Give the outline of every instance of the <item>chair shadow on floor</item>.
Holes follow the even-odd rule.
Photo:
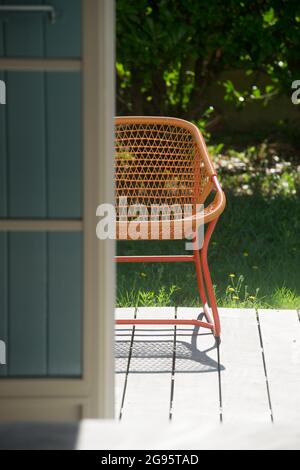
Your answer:
[[[116,373],[154,373],[201,373],[218,372],[219,368],[217,357],[217,346],[213,336],[207,329],[196,327],[189,327],[189,325],[176,326],[176,349],[174,339],[175,329],[171,326],[164,328],[139,327],[135,329],[133,342],[132,339],[132,328],[120,330],[116,329],[116,343],[115,347],[116,369]],[[202,312],[197,318],[200,320],[205,316]],[[225,370],[224,366],[220,363],[220,370]],[[128,359],[130,354],[130,362]]]

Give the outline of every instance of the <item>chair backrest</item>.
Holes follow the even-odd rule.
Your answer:
[[[211,177],[215,172],[213,165],[208,155],[204,141],[197,127],[186,121],[175,118],[153,117],[118,117],[115,119],[116,129],[115,156],[115,177],[116,203],[117,205],[121,196],[126,196],[129,204],[142,204],[149,208],[152,205],[164,204],[171,205],[177,204],[181,205],[203,203],[208,192],[206,188],[210,187]]]

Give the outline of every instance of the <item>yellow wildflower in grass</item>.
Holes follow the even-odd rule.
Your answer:
[[[229,275],[230,278],[234,278],[235,276],[236,275],[232,273],[230,274]]]
[[[234,288],[230,287],[228,289],[229,292],[233,292],[236,290]]]
[[[142,277],[146,277],[146,275],[143,271],[142,273],[140,273],[141,278]]]

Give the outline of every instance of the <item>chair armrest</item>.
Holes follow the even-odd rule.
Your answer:
[[[226,200],[225,195],[221,187],[216,175],[214,175],[216,174],[212,175],[212,181],[216,194],[213,201],[204,209],[204,223],[208,223],[216,218],[218,218],[223,211],[225,207],[226,203]]]

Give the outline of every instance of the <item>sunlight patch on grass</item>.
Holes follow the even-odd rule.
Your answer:
[[[281,309],[299,309],[300,307],[300,296],[297,296],[295,292],[292,290],[285,287],[281,287],[276,289],[273,296],[271,300],[270,307]]]

